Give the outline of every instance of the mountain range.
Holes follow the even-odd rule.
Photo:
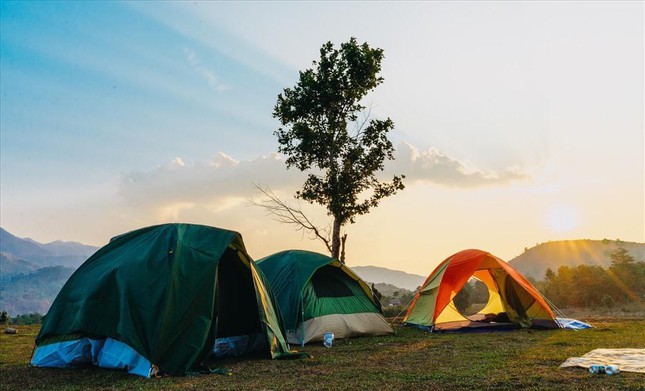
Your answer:
[[[63,266],[76,268],[99,248],[75,242],[70,242],[56,241],[43,244],[28,238],[19,238],[13,235],[4,229],[0,227],[0,252],[6,256],[26,261],[38,267],[55,266]]]
[[[74,270],[99,248],[75,242],[56,241],[48,243],[40,243],[29,238],[18,238],[0,227],[0,310],[6,310],[10,316],[35,312],[42,314],[46,313],[57,294]]]
[[[351,269],[362,279],[371,283],[381,283],[393,285],[411,291],[416,291],[417,287],[423,284],[427,276],[423,276],[386,268],[373,266],[352,266]]]
[[[94,253],[99,248],[75,242],[56,241],[43,244],[28,238],[18,238],[0,227],[0,310],[6,310],[10,316],[34,312],[45,314],[58,292],[75,269]],[[624,248],[635,258],[640,261],[645,260],[645,243],[624,242],[619,240],[571,240],[547,242],[525,249],[524,253],[509,261],[511,265],[527,276],[539,280],[543,278],[548,267],[555,271],[561,266],[576,266],[582,264],[592,264],[607,267],[611,264],[610,252],[618,248]],[[400,294],[413,291],[424,282],[427,277],[402,271],[373,266],[356,266],[351,269],[367,282],[376,284],[377,289],[388,296],[401,287]]]

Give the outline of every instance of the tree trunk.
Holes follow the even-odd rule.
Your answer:
[[[345,248],[347,236],[346,232],[341,238],[341,242],[340,257],[339,259],[342,264],[345,264]]]
[[[335,216],[334,218],[332,232],[332,246],[331,257],[340,260],[340,256],[341,240],[340,235],[341,223],[339,217]]]

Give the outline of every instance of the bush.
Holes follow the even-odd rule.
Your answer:
[[[607,294],[605,294],[602,298],[602,305],[607,308],[611,308],[614,306],[615,302],[614,298],[611,296]]]
[[[404,317],[408,308],[406,306],[400,305],[402,306],[391,306],[383,307],[383,313],[384,317],[389,318],[393,318],[399,315],[400,319]]]
[[[7,311],[2,311],[0,314],[0,324],[8,324],[8,323],[10,319],[7,313]]]
[[[25,325],[40,324],[42,323],[43,315],[36,313],[27,314],[19,315],[15,317],[10,319],[10,324],[19,325]]]

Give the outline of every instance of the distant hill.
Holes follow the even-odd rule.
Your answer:
[[[62,241],[58,240],[56,241],[44,244],[40,244],[41,248],[48,250],[52,254],[57,257],[68,256],[79,256],[87,258],[97,251],[98,247],[83,244],[76,242]]]
[[[404,288],[401,288],[391,284],[383,283],[375,283],[375,288],[384,296],[395,296],[395,292],[400,292],[397,296],[399,295],[416,293],[416,292],[408,290]]]
[[[0,253],[0,288],[5,281],[17,275],[28,274],[37,270],[38,266],[28,262],[20,259],[10,254]]]
[[[40,243],[28,238],[23,239],[15,236],[4,229],[0,228],[0,252],[28,262],[40,267],[54,266],[77,267],[98,250],[98,247],[86,245],[80,243],[72,242],[55,241],[45,244]]]
[[[645,261],[645,243],[627,242],[611,240],[585,240],[552,241],[540,244],[527,250],[522,254],[509,261],[511,265],[525,275],[541,281],[549,267],[555,272],[561,266],[575,266],[584,264],[601,266],[607,269],[611,264],[610,253],[617,248],[625,248],[636,260]]]
[[[45,314],[62,287],[74,271],[74,269],[60,266],[41,268],[34,272],[26,275],[19,275],[12,278],[1,287],[0,294],[0,310],[6,310],[10,316],[15,316],[20,314],[35,313]]]
[[[0,310],[5,310],[12,316],[34,312],[45,314],[58,293],[73,271],[98,250],[98,247],[85,245],[80,243],[57,241],[43,244],[28,238],[18,238],[0,227]]]
[[[381,295],[381,304],[385,307],[391,306],[406,305],[410,303],[416,293],[416,292],[395,286],[391,284],[381,283],[375,283],[374,286]]]
[[[415,291],[418,286],[422,285],[427,277],[396,270],[373,266],[357,266],[351,268],[355,273],[359,275],[362,279],[371,283],[382,283],[389,284],[406,289],[410,291]]]
[[[0,228],[0,252],[7,254],[10,254],[20,259],[25,259],[35,257],[41,257],[51,255],[49,251],[41,247],[33,241],[18,238],[2,228]]]

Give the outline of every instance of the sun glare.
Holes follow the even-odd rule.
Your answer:
[[[567,205],[554,205],[549,208],[546,215],[546,220],[547,224],[552,231],[559,233],[565,233],[574,230],[579,224],[579,219],[575,210],[571,207]]]

